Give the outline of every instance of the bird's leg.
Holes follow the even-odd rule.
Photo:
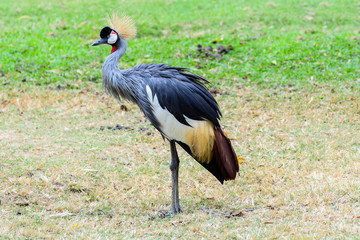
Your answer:
[[[179,160],[176,148],[175,141],[171,139],[170,143],[171,153],[171,161],[170,168],[172,175],[172,197],[171,210],[171,214],[175,214],[183,211],[181,209],[180,206],[179,201],[178,182],[179,161]]]

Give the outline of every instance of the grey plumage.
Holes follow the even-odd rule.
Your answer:
[[[127,41],[119,36],[119,40],[115,46],[117,48],[116,53],[110,54],[105,61],[102,69],[103,89],[110,95],[119,101],[123,98],[137,104],[154,126],[160,131],[158,122],[155,116],[153,116],[152,110],[145,87],[150,86],[153,91],[159,94],[166,94],[166,91],[173,90],[172,95],[176,91],[181,91],[184,87],[186,91],[190,91],[194,94],[193,99],[198,95],[202,95],[199,99],[198,105],[187,104],[188,109],[187,117],[197,120],[204,118],[211,120],[217,126],[219,126],[218,119],[222,116],[216,102],[204,87],[203,83],[207,83],[207,81],[201,77],[185,71],[187,69],[173,67],[166,64],[141,64],[129,69],[124,70],[120,70],[118,64],[119,59],[123,56],[127,48]],[[186,104],[186,99],[181,99],[177,96],[177,101],[167,105],[168,109],[177,104]],[[181,123],[188,124],[185,119],[182,112],[174,115]],[[194,114],[191,114],[191,108],[195,108]],[[211,107],[206,108],[206,100]],[[170,99],[169,98],[159,102],[160,104]],[[185,92],[183,97],[188,97]],[[161,107],[165,108],[164,103]]]
[[[125,39],[121,38],[116,42],[117,49],[118,49],[116,54],[110,54],[106,59],[103,66],[102,70],[103,88],[105,92],[112,96],[120,102],[120,98],[124,98],[137,104],[136,95],[137,97],[137,90],[139,89],[140,85],[138,80],[133,78],[127,78],[124,75],[124,71],[120,71],[118,64],[119,60],[125,53],[127,49],[127,43]]]
[[[221,129],[219,121],[221,113],[215,100],[205,87],[207,80],[188,71],[184,68],[175,67],[165,64],[141,64],[127,70],[120,70],[118,64],[119,59],[125,54],[127,47],[127,41],[123,38],[113,29],[106,27],[100,33],[101,39],[92,45],[107,44],[112,46],[111,54],[106,59],[102,68],[103,90],[119,101],[123,99],[136,103],[144,114],[161,134],[165,138],[169,140],[171,149],[172,195],[172,214],[180,212],[178,188],[178,174],[179,160],[176,150],[176,142],[182,147],[196,160],[216,177],[222,184],[224,180],[234,180],[239,169],[236,154],[233,149],[230,141]],[[116,42],[108,42],[116,40]]]

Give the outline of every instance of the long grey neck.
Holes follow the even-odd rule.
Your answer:
[[[118,63],[121,57],[125,54],[127,47],[127,43],[125,39],[119,37],[119,42],[118,40],[115,47],[118,48],[107,57],[105,61],[102,69],[103,89],[109,94],[119,101],[120,101],[120,98],[124,98],[129,101],[136,102],[136,91],[138,87],[135,82],[130,79],[125,79],[123,74],[119,67]]]
[[[119,69],[118,64],[118,63],[120,59],[125,53],[127,49],[127,41],[124,39],[120,37],[119,36],[119,41],[117,41],[115,46],[117,49],[107,57],[104,63],[104,67],[106,66],[110,68],[109,70],[112,69]]]

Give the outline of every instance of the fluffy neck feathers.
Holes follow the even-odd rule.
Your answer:
[[[125,53],[127,48],[127,44],[126,40],[120,37],[119,39],[113,47],[113,51],[115,49],[106,59],[103,66],[102,71],[103,87],[105,91],[119,101],[120,101],[120,97],[124,98],[129,101],[136,102],[134,93],[138,87],[136,86],[134,82],[128,79],[126,80],[123,74],[123,71],[119,69],[118,63],[120,59]]]
[[[119,38],[119,39],[112,47],[111,53],[110,54],[105,61],[104,66],[104,67],[107,66],[111,65],[109,66],[112,68],[108,69],[109,71],[112,69],[118,69],[118,62],[120,59],[125,53],[127,49],[127,41],[124,39],[120,37]]]

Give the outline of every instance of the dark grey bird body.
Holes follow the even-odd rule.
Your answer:
[[[225,180],[234,179],[239,169],[236,155],[229,140],[221,129],[219,121],[221,113],[215,100],[204,85],[207,81],[203,78],[188,71],[184,68],[175,67],[165,64],[141,64],[127,70],[120,70],[118,64],[119,59],[123,56],[127,48],[127,42],[111,28],[105,28],[100,33],[101,39],[92,45],[107,43],[113,47],[111,54],[106,58],[102,70],[103,87],[106,92],[118,100],[122,98],[137,104],[141,110],[163,137],[170,141],[172,160],[170,167],[172,174],[172,214],[181,211],[179,203],[178,190],[178,172],[179,160],[177,155],[175,143],[177,143],[182,147],[196,160],[216,177],[221,183]]]
[[[157,93],[161,107],[166,108],[172,113],[179,122],[188,125],[188,123],[183,116],[196,120],[208,119],[216,126],[220,126],[218,120],[222,115],[215,100],[202,84],[208,82],[201,77],[188,72],[183,68],[174,67],[166,64],[139,64],[132,68],[124,70],[120,70],[118,64],[119,60],[125,53],[127,46],[126,40],[120,38],[117,44],[117,50],[106,58],[102,69],[103,89],[109,94],[119,101],[123,99],[136,103],[155,127],[160,131],[161,126],[152,112],[152,107],[146,90],[146,86],[150,87],[153,93]]]

